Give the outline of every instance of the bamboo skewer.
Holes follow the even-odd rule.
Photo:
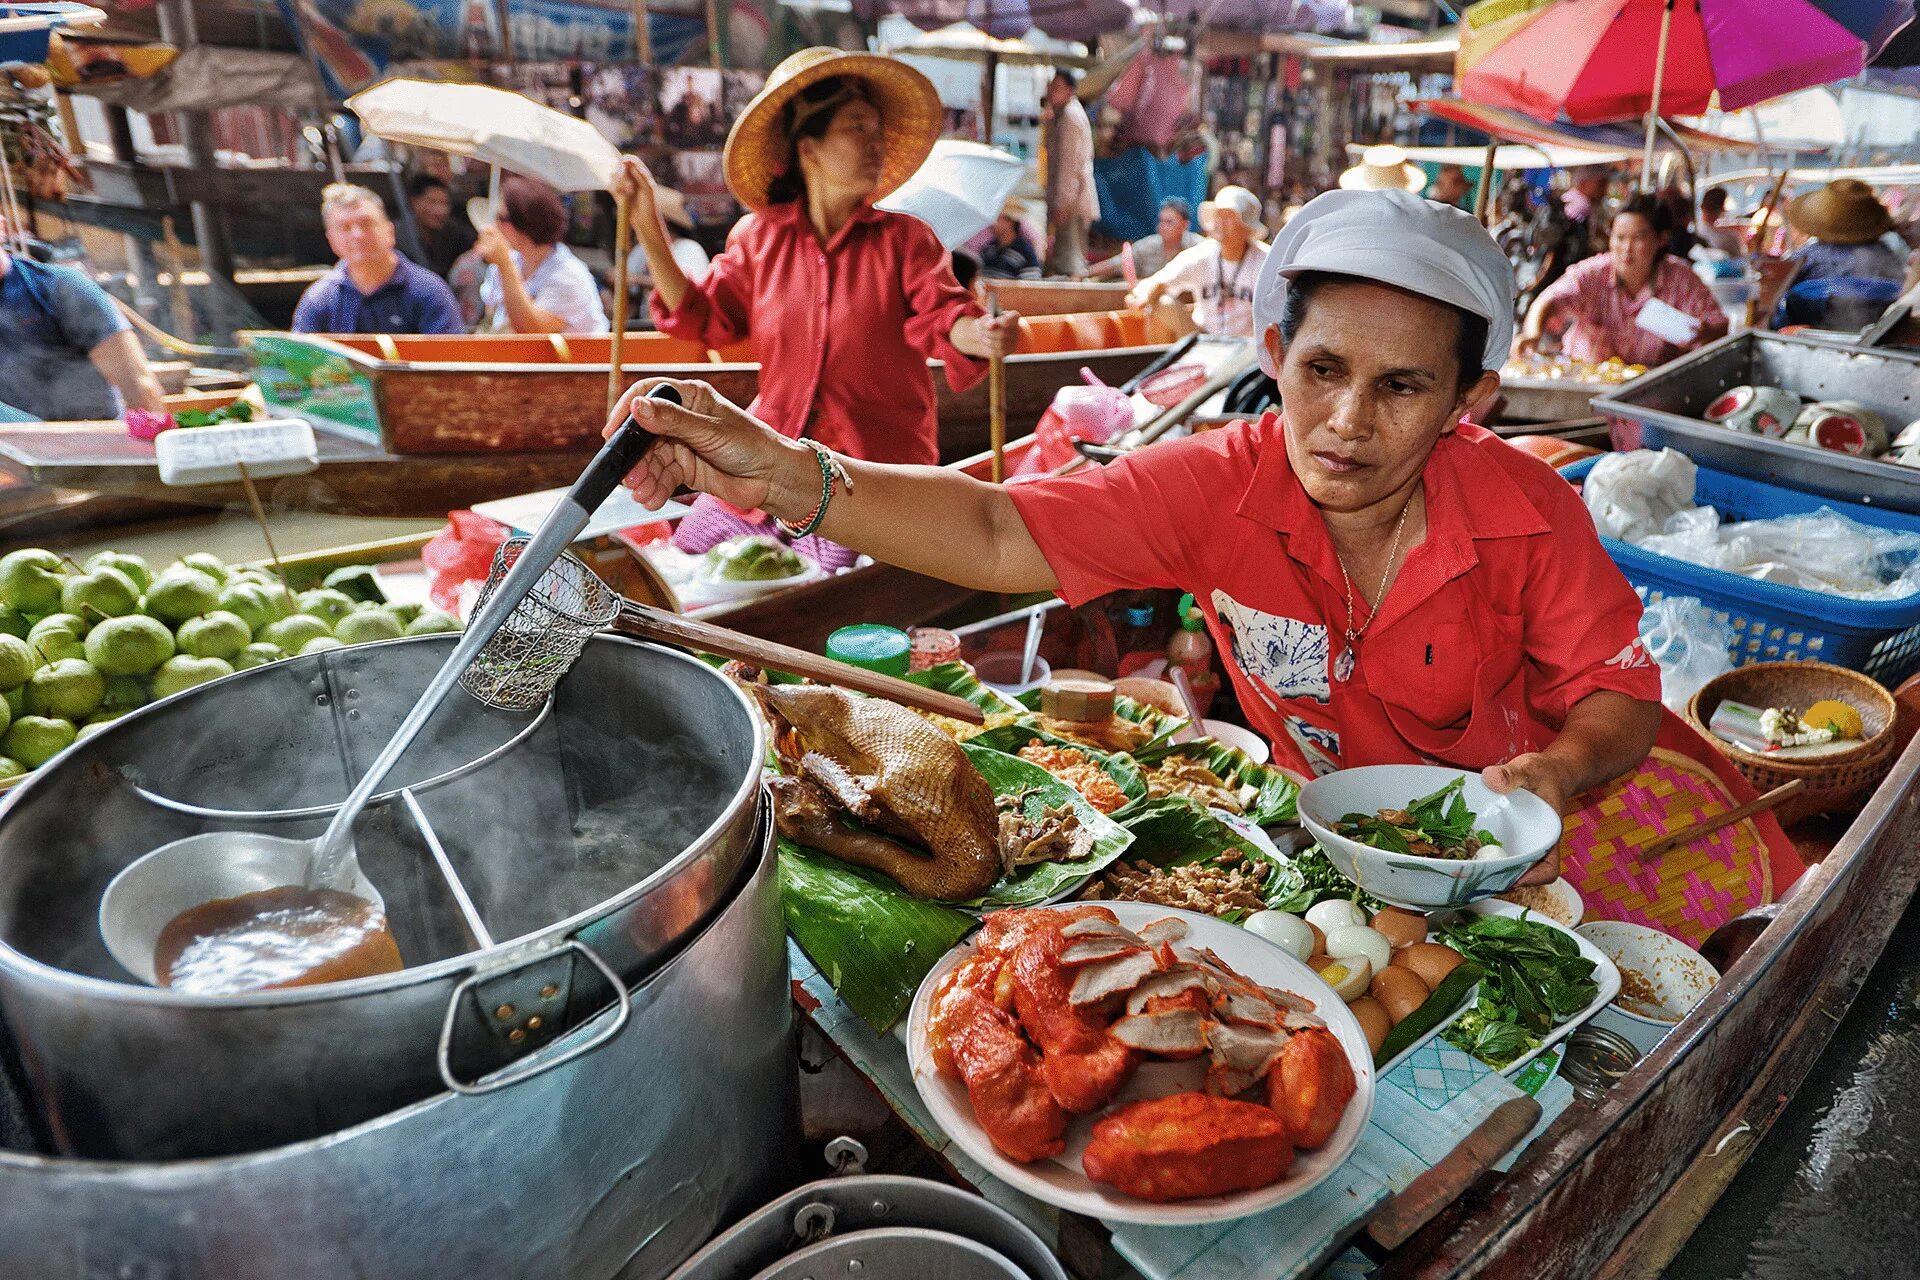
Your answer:
[[[1643,849],[1640,854],[1641,861],[1651,860],[1683,847],[1700,838],[1774,808],[1803,789],[1802,779],[1793,779],[1753,800],[1702,820],[1661,838]]]

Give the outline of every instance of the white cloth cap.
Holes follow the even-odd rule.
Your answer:
[[[1202,228],[1211,232],[1210,222],[1212,210],[1223,208],[1234,212],[1249,231],[1259,236],[1262,229],[1262,206],[1258,197],[1248,189],[1234,184],[1222,187],[1212,200],[1202,203]]]
[[[1264,337],[1269,326],[1279,323],[1291,278],[1309,272],[1333,274],[1391,286],[1465,310],[1489,321],[1482,368],[1498,370],[1506,361],[1513,341],[1515,284],[1512,267],[1491,236],[1470,213],[1404,191],[1335,190],[1316,197],[1298,211],[1275,238],[1256,290],[1254,305],[1255,333],[1262,368],[1275,377]]]

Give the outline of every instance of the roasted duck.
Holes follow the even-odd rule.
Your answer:
[[[826,685],[753,685],[774,726],[776,749],[794,776],[773,781],[776,824],[787,837],[852,863],[885,873],[917,897],[962,901],[986,891],[1003,873],[995,805],[990,786],[956,743],[915,713],[881,699],[860,697]],[[864,829],[847,826],[845,816],[857,819]]]

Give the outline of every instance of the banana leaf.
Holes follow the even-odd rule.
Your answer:
[[[982,910],[1036,905],[1064,895],[1113,862],[1132,844],[1132,834],[1088,804],[1078,792],[1040,767],[999,751],[967,742],[960,745],[998,796],[1024,794],[1023,811],[1034,817],[1045,809],[1071,804],[1083,825],[1094,834],[1094,847],[1089,856],[1069,862],[1043,862],[1024,867],[1003,878],[980,897],[961,905]]]
[[[1010,755],[1016,755],[1022,747],[1035,742],[1082,752],[1100,766],[1115,782],[1131,801],[1139,801],[1147,797],[1147,787],[1133,759],[1124,753],[1108,753],[1047,732],[1029,719],[1023,719],[978,733],[966,740],[969,745],[983,746]]]
[[[1022,714],[1026,708],[978,680],[971,668],[964,663],[956,661],[942,664],[919,672],[912,672],[904,678],[915,684],[962,698],[972,703],[991,718],[1009,713]]]
[[[1235,849],[1253,858],[1265,859],[1265,853],[1211,813],[1183,796],[1163,796],[1130,804],[1112,817],[1134,837],[1127,856],[1133,861],[1145,861],[1164,867],[1185,865],[1215,858]]]
[[[1137,761],[1148,768],[1172,756],[1182,756],[1198,760],[1234,788],[1252,786],[1258,792],[1244,815],[1257,825],[1264,827],[1297,822],[1297,785],[1282,772],[1256,762],[1242,750],[1210,738],[1201,738],[1185,743],[1170,743],[1143,748],[1133,753]]]
[[[867,1023],[883,1033],[906,1012],[922,980],[947,951],[975,927],[977,920],[961,911],[912,897],[887,878],[781,838],[778,843],[780,884],[786,928],[842,998]]]
[[[1121,694],[1115,694],[1115,715],[1151,730],[1153,736],[1134,751],[1135,756],[1170,744],[1173,735],[1189,723],[1185,718],[1171,715],[1154,706]],[[1034,690],[1020,696],[1017,702],[1028,711],[1038,713],[1040,705],[1040,690]]]

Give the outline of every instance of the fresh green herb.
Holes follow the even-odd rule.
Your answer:
[[[183,429],[252,421],[256,413],[251,403],[242,399],[237,399],[227,405],[213,410],[182,409],[173,414],[176,424]]]
[[[1385,906],[1380,900],[1365,892],[1338,871],[1324,852],[1316,846],[1297,854],[1278,867],[1268,884],[1266,896],[1268,908],[1302,915],[1310,907],[1323,900],[1342,898],[1354,901],[1370,916]]]
[[[1441,1035],[1443,1039],[1497,1070],[1504,1069],[1537,1047],[1540,1040],[1514,1024],[1489,1018],[1478,1005],[1464,1014]]]
[[[1491,833],[1475,827],[1475,816],[1464,800],[1464,777],[1457,777],[1438,790],[1409,804],[1404,810],[1382,809],[1375,814],[1347,813],[1334,827],[1338,834],[1388,852],[1456,860],[1469,860],[1483,846],[1499,843]]]
[[[1468,915],[1443,925],[1439,940],[1459,951],[1483,972],[1476,1006],[1444,1034],[1447,1039],[1498,1070],[1532,1050],[1548,1032],[1585,1009],[1599,995],[1592,962],[1581,955],[1577,942],[1566,932],[1530,918],[1490,915]]]

